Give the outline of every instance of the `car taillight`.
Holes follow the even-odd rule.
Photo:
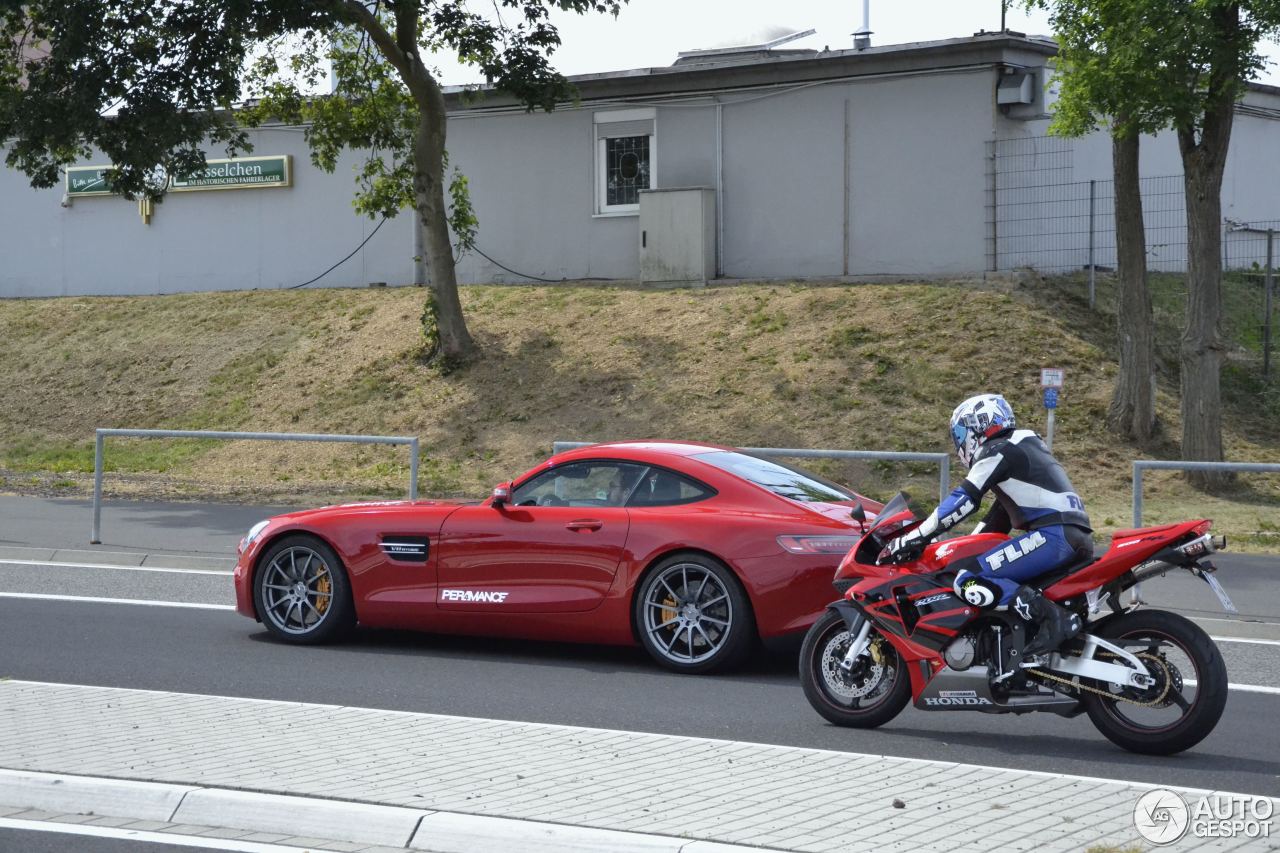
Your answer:
[[[860,536],[843,536],[839,535],[819,536],[785,535],[776,537],[778,544],[785,550],[794,554],[845,554],[858,543]]]

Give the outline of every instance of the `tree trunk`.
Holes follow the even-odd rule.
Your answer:
[[[473,350],[474,344],[466,325],[460,301],[449,229],[443,172],[446,132],[446,117],[443,93],[431,80],[424,97],[419,99],[420,113],[414,140],[415,174],[414,178],[415,202],[419,213],[418,226],[421,230],[435,306],[435,320],[439,343],[439,356],[447,360],[463,358]]]
[[[446,132],[446,109],[442,90],[421,58],[417,41],[418,23],[423,13],[423,4],[417,0],[405,0],[387,5],[394,18],[394,38],[379,17],[381,3],[372,8],[361,0],[347,0],[342,4],[346,14],[366,31],[385,59],[394,66],[408,89],[418,109],[418,118],[413,141],[416,226],[424,246],[433,297],[423,313],[424,335],[436,344],[432,356],[452,360],[466,356],[474,347],[461,309],[449,231],[443,172]],[[415,262],[415,277],[421,278],[420,262]]]
[[[1226,346],[1221,327],[1222,304],[1221,281],[1221,186],[1230,136],[1234,99],[1222,98],[1205,113],[1204,128],[1197,142],[1194,129],[1178,128],[1183,161],[1188,241],[1188,287],[1186,325],[1181,339],[1182,455],[1187,460],[1223,461],[1220,377]],[[1225,487],[1232,478],[1224,472],[1188,472],[1188,480],[1203,490]]]
[[[1117,324],[1120,358],[1120,370],[1108,413],[1108,424],[1112,431],[1124,437],[1141,442],[1149,441],[1154,431],[1156,417],[1155,410],[1154,336],[1152,307],[1147,278],[1145,232],[1139,176],[1139,134],[1125,132],[1117,128],[1113,133],[1113,163],[1119,298]]]

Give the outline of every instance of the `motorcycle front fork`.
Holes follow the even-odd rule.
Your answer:
[[[851,672],[858,658],[865,653],[869,644],[871,629],[870,619],[863,617],[861,625],[845,656],[839,665],[846,672]]]

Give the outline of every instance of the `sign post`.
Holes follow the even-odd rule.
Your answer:
[[[1047,411],[1047,423],[1045,440],[1048,448],[1052,452],[1053,442],[1055,411],[1058,404],[1059,395],[1064,383],[1064,370],[1060,368],[1042,368],[1040,382],[1043,392],[1043,400],[1044,406]]]

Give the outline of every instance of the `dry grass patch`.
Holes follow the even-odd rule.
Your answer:
[[[396,434],[419,435],[423,443],[422,492],[435,495],[476,494],[543,459],[556,439],[678,438],[746,445],[949,451],[945,423],[955,403],[974,392],[1002,389],[1028,427],[1044,429],[1037,370],[1045,365],[1067,368],[1068,387],[1058,416],[1056,449],[1098,521],[1128,525],[1130,459],[1152,453],[1115,442],[1101,426],[1115,370],[1102,338],[1075,334],[1077,317],[1024,291],[965,283],[856,286],[747,285],[699,290],[654,291],[608,287],[468,287],[462,293],[481,356],[447,376],[417,360],[422,291],[411,289],[225,293],[156,297],[0,301],[0,457],[9,489],[82,489],[92,465],[92,429],[102,426]],[[107,482],[118,493],[170,496],[201,495],[306,503],[340,497],[402,494],[408,477],[405,450],[329,445],[112,440],[107,457],[117,471]],[[877,496],[905,484],[924,503],[936,492],[936,474],[928,465],[814,465]],[[1275,437],[1237,428],[1230,436],[1232,458],[1275,457]],[[1255,530],[1276,507],[1276,491],[1259,480],[1248,496]],[[1155,519],[1177,490],[1153,479],[1147,498]],[[1161,412],[1173,425],[1177,404],[1164,395]]]

